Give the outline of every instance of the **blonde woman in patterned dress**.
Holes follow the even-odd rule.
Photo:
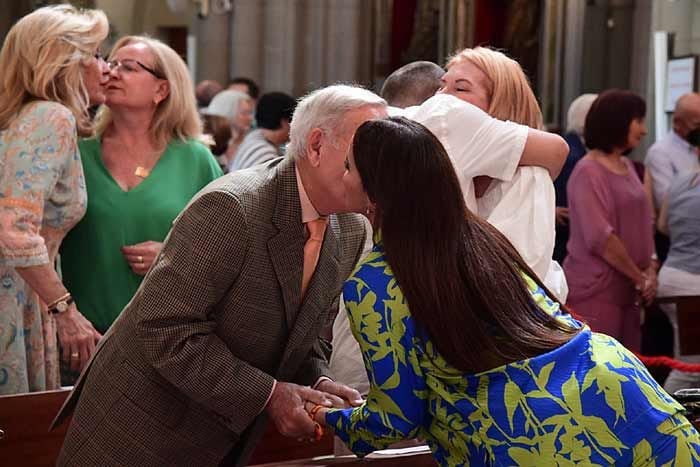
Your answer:
[[[103,85],[107,79],[108,69],[98,50],[108,31],[108,20],[102,11],[80,10],[63,5],[38,9],[16,23],[6,37],[0,56],[0,68],[3,74],[0,83],[0,394],[12,394],[59,388],[59,359],[57,338],[60,343],[63,362],[75,369],[82,368],[94,350],[96,341],[101,337],[77,309],[54,267],[58,248],[67,231],[84,215],[86,204],[86,191],[77,143],[77,134],[88,135],[91,125],[87,107],[104,101]]]

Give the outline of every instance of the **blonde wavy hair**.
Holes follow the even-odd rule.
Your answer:
[[[128,45],[139,43],[146,45],[153,55],[154,59],[153,70],[169,82],[169,92],[166,98],[158,103],[150,126],[151,135],[155,143],[160,147],[166,146],[170,141],[177,139],[184,141],[190,138],[200,138],[202,131],[202,123],[197,110],[194,88],[186,65],[179,55],[171,48],[159,40],[146,36],[124,36],[115,44],[110,55],[110,60],[118,50]],[[111,110],[106,106],[102,106],[96,118],[96,134],[101,135],[110,125],[112,121]]]
[[[480,69],[487,77],[487,89],[489,100],[488,114],[501,120],[509,120],[538,129],[544,128],[541,110],[527,77],[519,63],[500,52],[486,47],[466,48],[455,54],[448,60],[447,69],[458,63],[468,61]]]
[[[78,131],[82,136],[91,132],[91,120],[88,113],[89,97],[82,73],[82,67],[92,60],[99,46],[107,36],[109,27],[106,15],[101,10],[79,10],[69,5],[60,5],[41,8],[23,17],[9,30],[0,54],[0,69],[2,73],[0,80],[0,130],[6,130],[26,105],[34,101],[43,100],[57,102],[67,107],[75,117]]]

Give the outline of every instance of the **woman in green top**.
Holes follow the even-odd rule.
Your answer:
[[[82,312],[100,332],[105,332],[134,294],[159,251],[173,221],[196,192],[223,173],[208,149],[194,140],[200,133],[201,127],[186,65],[170,47],[152,38],[129,36],[117,41],[110,58],[110,78],[106,93],[106,108],[102,108],[97,119],[97,137],[80,141],[80,147],[88,195],[87,213],[66,238],[61,249],[64,280]]]

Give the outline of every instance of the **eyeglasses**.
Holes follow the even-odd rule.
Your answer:
[[[136,60],[132,59],[125,59],[123,60],[112,60],[107,63],[110,69],[110,70],[114,70],[123,69],[125,72],[130,73],[138,72],[139,68],[144,70],[151,74],[155,77],[159,79],[166,79],[163,77],[153,69]]]

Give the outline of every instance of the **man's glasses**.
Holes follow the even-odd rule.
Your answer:
[[[159,79],[166,79],[158,73],[153,69],[136,60],[132,59],[124,59],[122,60],[113,60],[106,62],[111,70],[116,70],[121,69],[128,73],[132,73],[137,72],[141,69],[146,71],[151,74],[155,77]]]

